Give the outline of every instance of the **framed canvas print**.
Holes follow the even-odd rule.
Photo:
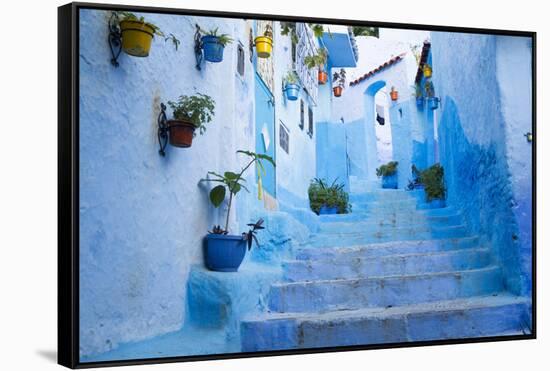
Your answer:
[[[59,7],[59,363],[73,368],[489,341],[535,338],[535,33],[531,32],[383,23],[379,22],[77,3]]]

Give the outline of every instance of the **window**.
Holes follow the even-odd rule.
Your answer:
[[[313,136],[313,112],[311,107],[308,107],[308,131],[307,133],[310,137],[311,139]]]
[[[245,54],[243,46],[239,41],[237,48],[237,58],[238,56],[237,63],[237,71],[240,76],[244,76],[245,68],[245,64],[244,62],[245,58]]]
[[[283,123],[281,120],[279,130],[279,143],[281,148],[288,154],[289,154],[289,142],[290,138],[289,131]]]
[[[300,101],[300,122],[299,126],[303,131],[305,119],[305,111],[304,102],[302,98]]]

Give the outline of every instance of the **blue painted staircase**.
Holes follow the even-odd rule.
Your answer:
[[[240,323],[241,351],[251,351],[367,344],[519,334],[530,331],[527,325],[530,302],[526,299],[504,292],[501,269],[493,261],[489,248],[481,244],[478,236],[470,236],[460,214],[451,208],[430,209],[418,204],[412,193],[401,190],[382,190],[373,192],[359,192],[351,195],[352,214],[321,216],[319,232],[311,236],[309,244],[295,253],[295,259],[283,262],[283,280],[271,285],[266,298],[267,308],[263,313],[252,315]]]

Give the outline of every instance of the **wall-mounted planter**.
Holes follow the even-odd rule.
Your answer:
[[[390,96],[392,101],[397,101],[398,99],[398,91],[396,90],[392,87],[390,92]]]
[[[121,21],[120,25],[122,41],[122,48],[126,54],[138,57],[147,57],[150,51],[151,45],[155,30],[151,26],[146,23],[137,21]]]
[[[243,260],[247,249],[246,240],[242,235],[237,235],[209,234],[206,237],[205,264],[209,270],[224,272],[236,272]]]
[[[209,62],[216,63],[220,63],[223,59],[224,45],[219,42],[219,37],[210,35],[206,35],[202,37],[201,42],[204,54],[204,59]]]
[[[318,83],[321,85],[325,85],[328,80],[328,74],[327,72],[323,70],[319,70],[318,73]]]
[[[294,101],[298,99],[300,91],[300,85],[296,84],[286,84],[284,90],[286,98],[287,99],[291,101]]]
[[[319,215],[330,215],[337,214],[338,212],[338,207],[324,205],[320,207],[319,211]]]
[[[167,123],[169,131],[169,140],[171,145],[176,147],[185,148],[191,147],[194,134],[196,126],[192,123],[186,121],[180,120],[168,120]]]
[[[438,109],[439,105],[439,98],[435,98],[435,97],[433,98],[429,98],[428,101],[428,107],[432,110]]]
[[[382,188],[387,189],[397,189],[398,185],[397,178],[397,172],[393,173],[395,174],[384,176],[382,178]]]
[[[422,97],[416,97],[416,103],[418,107],[422,107],[424,104],[424,98]]]
[[[258,57],[261,58],[268,58],[270,57],[272,53],[273,41],[271,37],[267,36],[259,36],[255,38],[254,43],[256,47],[256,52]]]
[[[340,97],[342,95],[343,89],[341,86],[337,86],[333,87],[333,92],[335,97]]]
[[[432,74],[432,69],[430,65],[426,64],[424,64],[423,69],[423,74],[425,78],[431,78]]]

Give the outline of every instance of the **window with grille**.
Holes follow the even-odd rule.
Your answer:
[[[304,102],[301,98],[300,103],[300,122],[299,126],[303,131],[305,119],[305,111]]]
[[[279,133],[279,143],[281,148],[288,154],[289,154],[289,143],[290,137],[288,128],[284,125],[282,121],[280,122]]]
[[[308,132],[307,132],[310,137],[313,137],[313,112],[311,107],[308,107]]]

